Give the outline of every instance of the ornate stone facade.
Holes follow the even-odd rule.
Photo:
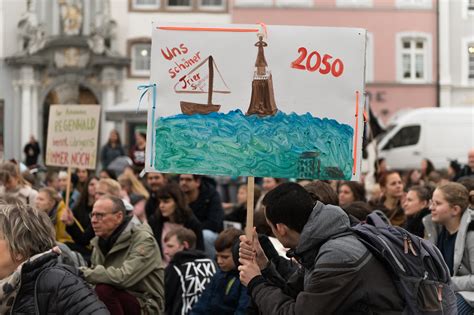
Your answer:
[[[110,0],[51,0],[52,8],[43,8],[46,2],[37,3],[33,0],[27,0],[27,9],[18,23],[18,53],[6,59],[6,63],[15,69],[16,77],[14,81],[15,97],[15,108],[20,108],[21,124],[17,128],[22,144],[26,143],[31,135],[36,135],[44,145],[45,142],[50,104],[88,104],[93,103],[102,105],[102,112],[121,101],[116,93],[123,81],[122,74],[130,61],[114,50],[116,22],[110,18]],[[51,11],[53,15],[51,21],[40,23],[38,10]],[[113,125],[106,122],[102,114],[101,137],[106,137]],[[97,7],[102,10],[97,13]],[[96,6],[92,11],[92,5]]]

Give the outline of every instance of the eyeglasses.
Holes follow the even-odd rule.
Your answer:
[[[99,221],[103,220],[104,217],[109,214],[115,214],[119,212],[109,212],[105,213],[97,212],[92,212],[89,214],[89,218],[92,219],[94,216]]]

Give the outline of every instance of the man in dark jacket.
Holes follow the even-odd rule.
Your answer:
[[[182,174],[180,177],[180,185],[181,189],[186,195],[188,197],[189,205],[193,212],[202,224],[204,242],[206,254],[211,258],[215,258],[215,252],[214,243],[218,234],[223,228],[223,221],[224,213],[220,197],[216,189],[204,177],[197,175],[188,175]]]
[[[268,262],[257,241],[253,245],[245,236],[241,236],[240,251],[240,278],[243,284],[248,286],[249,293],[262,314],[400,314],[403,310],[403,302],[387,270],[351,232],[349,219],[342,209],[336,206],[326,205],[319,202],[315,205],[307,191],[296,183],[287,183],[279,186],[267,194],[263,201],[265,214],[274,234],[286,248],[291,248],[288,254],[299,262],[300,267],[285,284],[281,285],[281,280],[272,264]]]
[[[169,315],[175,314],[177,315],[186,314],[190,312],[193,306],[197,301],[215,273],[216,269],[214,262],[205,255],[204,252],[195,249],[196,243],[196,236],[192,230],[181,227],[170,231],[165,237],[164,255],[168,257],[170,262],[165,271],[165,313]]]

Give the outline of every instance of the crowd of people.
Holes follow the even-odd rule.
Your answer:
[[[0,313],[26,312],[38,306],[42,313],[83,314],[276,314],[402,313],[404,302],[385,267],[351,231],[351,227],[375,211],[391,224],[433,242],[439,249],[449,269],[460,314],[473,314],[474,307],[474,222],[474,149],[468,152],[468,164],[464,166],[452,162],[447,171],[435,169],[429,160],[423,160],[420,169],[402,173],[391,169],[382,158],[377,160],[374,171],[362,177],[361,182],[292,180],[273,178],[257,178],[254,194],[254,235],[249,239],[243,232],[246,223],[248,190],[244,178],[226,179],[199,175],[151,173],[140,176],[144,154],[144,135],[138,134],[131,162],[117,173],[110,165],[125,154],[117,132],[112,132],[109,141],[101,151],[102,172],[76,169],[70,178],[65,170],[51,169],[42,178],[33,176],[17,162],[9,161],[0,163],[0,289]],[[52,298],[62,303],[48,303]],[[49,290],[53,285],[59,290]]]

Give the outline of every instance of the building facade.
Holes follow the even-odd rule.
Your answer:
[[[229,7],[226,0],[28,0],[1,0],[0,5],[0,119],[0,158],[9,158],[23,159],[22,149],[32,134],[38,139],[44,151],[49,113],[49,106],[53,104],[96,104],[101,107],[100,146],[106,142],[110,131],[114,128],[118,129],[124,143],[133,144],[133,132],[146,128],[146,104],[138,111],[138,85],[148,83],[151,53],[151,21],[225,23],[230,23]]]
[[[366,87],[374,113],[385,121],[398,111],[413,108],[438,106],[437,67],[437,1],[433,0],[235,0],[231,18],[234,23],[256,23],[263,22],[267,24],[300,25],[344,27],[360,27],[368,30],[368,36],[366,60]]]
[[[440,76],[440,106],[445,107],[468,106],[474,106],[474,0],[461,0],[457,1],[439,0],[440,9],[439,18],[440,30],[439,34]]]

